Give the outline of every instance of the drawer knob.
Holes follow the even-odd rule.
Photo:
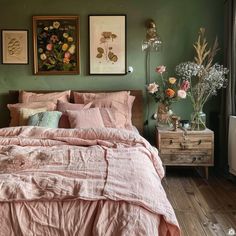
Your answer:
[[[198,159],[195,157],[194,157],[192,158],[192,162],[194,162]]]
[[[198,145],[200,145],[202,141],[200,139],[198,142]]]

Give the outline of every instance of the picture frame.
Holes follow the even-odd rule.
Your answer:
[[[2,48],[2,64],[29,64],[29,52],[28,41],[29,43],[28,36],[28,32],[30,32],[26,29],[3,29],[1,30]]]
[[[123,75],[127,74],[127,31],[127,18],[125,14],[119,15],[88,15],[89,35],[89,75]]]
[[[33,41],[34,63],[34,75],[62,75],[79,74],[80,72],[79,40],[79,16],[33,16]]]

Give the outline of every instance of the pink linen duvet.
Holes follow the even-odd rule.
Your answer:
[[[166,235],[175,236],[181,235],[173,209],[168,200],[161,184],[161,179],[164,173],[157,150],[138,134],[134,132],[115,129],[53,129],[38,127],[12,127],[0,129],[0,236],[28,236],[32,235],[53,236],[61,235],[66,236],[142,236]]]

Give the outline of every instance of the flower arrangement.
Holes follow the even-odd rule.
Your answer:
[[[38,51],[39,71],[49,71],[53,70],[60,71],[72,71],[76,70],[77,59],[76,58],[76,49],[77,51],[76,44],[75,26],[72,21],[70,25],[67,21],[55,21],[50,20],[46,21],[41,21],[38,26],[37,41],[38,47]]]
[[[188,85],[184,82],[180,85],[176,78],[174,77],[164,77],[164,73],[166,72],[166,66],[162,65],[160,65],[154,70],[160,75],[161,79],[160,82],[156,83],[157,82],[150,83],[147,87],[148,92],[149,92],[158,104],[157,114],[156,112],[155,117],[157,120],[157,125],[162,127],[169,126],[171,125],[172,112],[170,109],[171,104],[179,99],[185,99],[187,94],[186,93],[187,88],[188,90]]]
[[[170,77],[164,78],[164,74],[166,71],[166,66],[162,65],[159,65],[155,70],[160,76],[161,77],[161,81],[157,83],[156,82],[150,83],[147,87],[148,92],[152,95],[156,102],[161,103],[169,107],[172,103],[180,98],[184,99],[185,97],[186,99],[186,90],[184,86],[182,85],[180,86],[175,77]]]
[[[193,45],[195,52],[194,61],[183,62],[176,66],[176,74],[183,80],[182,84],[186,92],[192,103],[194,111],[191,118],[192,129],[200,130],[206,128],[205,122],[201,116],[202,110],[204,105],[208,99],[212,96],[217,94],[217,90],[221,88],[226,86],[227,82],[226,76],[228,72],[228,69],[217,63],[213,63],[214,58],[218,51],[219,51],[217,38],[216,38],[212,47],[208,47],[208,43],[205,37],[205,28],[200,28],[200,29],[197,41]]]

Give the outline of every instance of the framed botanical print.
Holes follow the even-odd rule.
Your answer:
[[[89,15],[89,74],[100,75],[123,75],[127,73],[126,52],[126,15]]]
[[[28,64],[29,59],[28,58],[28,30],[22,30],[8,29],[4,29],[1,31],[2,45],[2,64]]]
[[[34,74],[38,75],[79,74],[80,63],[79,58],[79,16],[33,16],[33,36],[34,58]]]

